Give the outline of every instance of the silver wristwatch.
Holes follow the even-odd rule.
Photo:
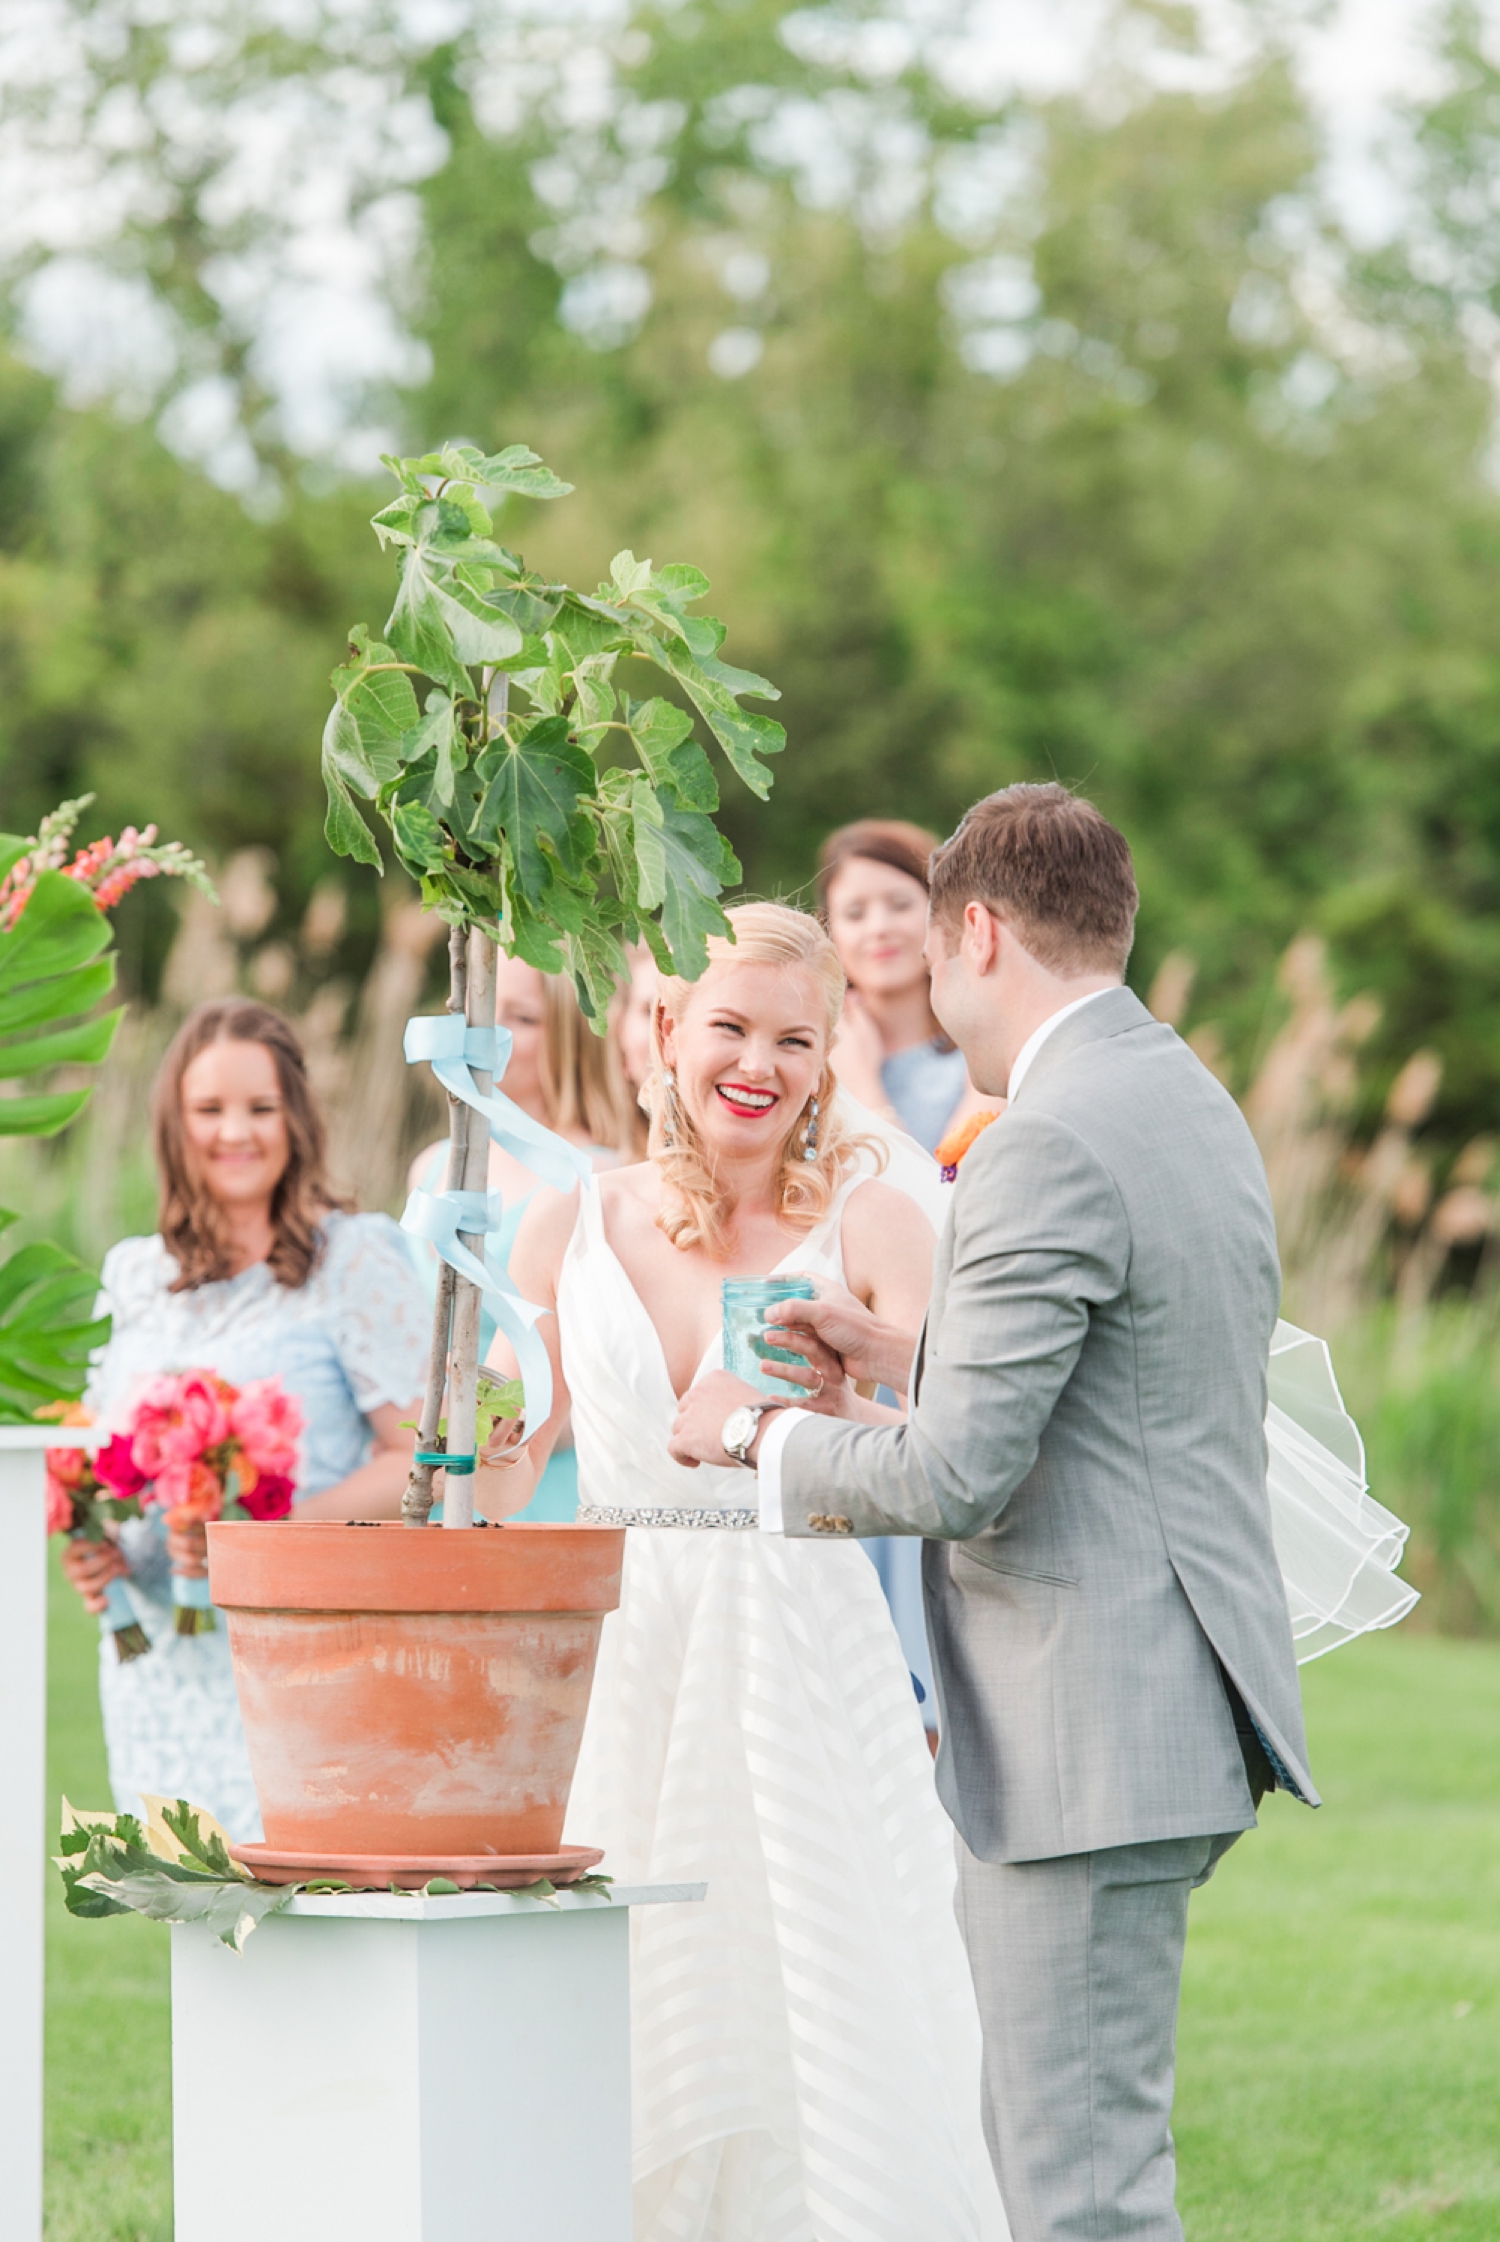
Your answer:
[[[768,1402],[759,1404],[746,1404],[736,1407],[725,1421],[721,1433],[721,1445],[737,1464],[746,1465],[748,1451],[756,1436],[760,1418],[769,1410],[782,1405]]]

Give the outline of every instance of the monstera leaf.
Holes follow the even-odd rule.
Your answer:
[[[83,1019],[114,986],[114,964],[109,923],[83,886],[56,870],[40,874],[16,923],[0,933],[0,1080],[35,1078],[60,1065],[96,1064],[106,1056],[123,1013],[121,1008],[97,1019]],[[74,1118],[92,1094],[87,1086],[61,1092],[0,1096],[0,1134],[52,1136]],[[0,839],[0,870],[12,839]]]
[[[0,931],[0,1135],[53,1136],[75,1117],[92,1093],[87,1085],[58,1090],[38,1087],[56,1068],[96,1065],[109,1050],[122,1014],[120,1008],[98,1017],[87,1017],[114,986],[110,924],[85,888],[57,870],[39,873],[15,922]],[[54,1244],[26,1244],[0,1264],[0,1421],[30,1421],[39,1403],[77,1395],[82,1390],[91,1350],[107,1335],[108,1325],[92,1316],[97,1280],[82,1264]],[[0,877],[24,854],[27,843],[0,835]],[[0,1230],[8,1229],[18,1217],[0,1207]]]
[[[22,1247],[0,1265],[0,1422],[30,1422],[39,1403],[76,1396],[83,1388],[91,1352],[108,1337],[109,1321],[93,1315],[97,1276],[56,1245],[41,1240]],[[9,1228],[17,1218],[11,1210],[0,1208],[0,1230]]]

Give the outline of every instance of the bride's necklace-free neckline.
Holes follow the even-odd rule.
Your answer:
[[[604,1209],[604,1193],[595,1191],[594,1198],[594,1224],[600,1245],[613,1263],[651,1334],[657,1358],[675,1408],[702,1376],[722,1338],[721,1309],[709,1339],[698,1356],[691,1376],[680,1392],[673,1377],[663,1336],[634,1277],[609,1236]],[[841,1225],[845,1201],[862,1177],[857,1174],[847,1178],[823,1218],[793,1244],[769,1270],[722,1270],[717,1281],[720,1285],[726,1276],[765,1280],[786,1273],[786,1264],[795,1257],[831,1261],[826,1249],[829,1231],[837,1232]]]

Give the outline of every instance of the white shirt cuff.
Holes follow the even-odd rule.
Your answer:
[[[763,1431],[756,1464],[759,1489],[760,1531],[781,1534],[784,1530],[781,1478],[781,1460],[786,1441],[796,1423],[814,1414],[806,1409],[791,1407],[777,1412]]]

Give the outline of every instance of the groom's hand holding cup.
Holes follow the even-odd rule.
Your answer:
[[[769,1306],[764,1315],[769,1335],[773,1328],[777,1347],[803,1355],[804,1363],[783,1365],[767,1358],[765,1374],[793,1383],[787,1400],[801,1405],[803,1397],[794,1388],[821,1374],[825,1388],[847,1388],[847,1382],[873,1387],[884,1386],[898,1393],[907,1392],[915,1349],[914,1336],[882,1322],[842,1286],[818,1278],[816,1299],[789,1299]],[[824,1413],[848,1413],[836,1407]]]
[[[881,1323],[845,1288],[818,1278],[816,1299],[793,1298],[770,1304],[764,1311],[764,1344],[752,1343],[764,1378],[785,1383],[785,1398],[767,1403],[765,1394],[725,1371],[713,1372],[696,1382],[680,1401],[668,1452],[678,1464],[726,1466],[739,1460],[754,1467],[765,1417],[783,1404],[837,1417],[862,1418],[867,1414],[855,1392],[854,1380],[905,1390],[915,1347],[911,1335]],[[743,1457],[732,1456],[723,1448],[722,1431],[730,1415],[740,1407],[759,1408],[763,1420]],[[780,1350],[798,1355],[796,1362],[776,1359]]]

